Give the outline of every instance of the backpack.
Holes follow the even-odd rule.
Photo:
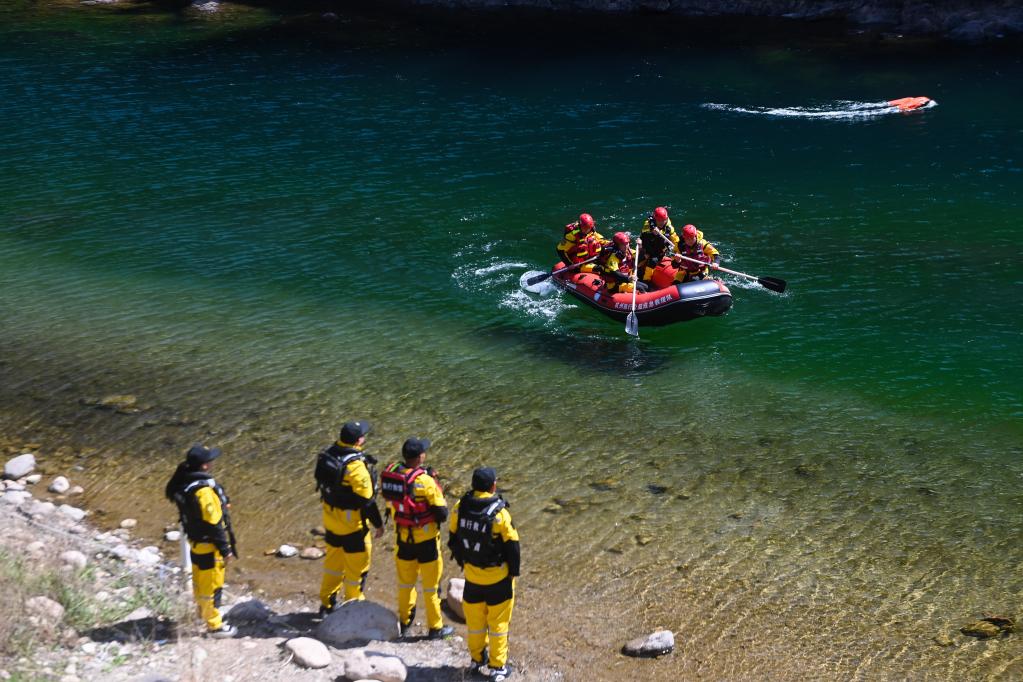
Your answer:
[[[414,482],[419,476],[429,473],[425,469],[418,467],[402,472],[403,465],[396,463],[386,468],[381,475],[380,485],[382,495],[393,508],[395,524],[401,527],[423,527],[435,520],[429,505],[426,501],[417,501],[414,496]]]
[[[354,461],[364,459],[363,453],[353,449],[330,446],[319,453],[314,474],[317,490],[320,494],[323,501],[330,506],[345,509],[361,509],[367,501],[353,492],[350,486],[342,485],[345,471],[348,465]]]

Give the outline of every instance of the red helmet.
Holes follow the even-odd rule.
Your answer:
[[[653,213],[655,220],[668,220],[668,213],[666,207],[657,207]]]
[[[578,221],[580,226],[587,230],[591,230],[595,227],[595,222],[593,218],[590,214],[586,213],[582,213],[579,217]]]
[[[682,234],[685,239],[695,239],[697,236],[697,228],[691,224],[686,224],[682,230]]]
[[[625,232],[616,232],[613,237],[613,240],[616,245],[620,247],[625,248],[630,244],[631,239],[629,234]]]

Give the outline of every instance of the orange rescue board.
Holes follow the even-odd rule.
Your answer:
[[[897,108],[901,111],[912,111],[926,106],[931,103],[931,99],[927,97],[907,97],[888,101],[888,104]]]

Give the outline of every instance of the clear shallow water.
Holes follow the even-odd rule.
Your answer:
[[[434,438],[434,459],[458,494],[473,466],[491,462],[502,472],[526,546],[519,640],[537,661],[563,666],[570,675],[757,677],[969,677],[1018,674],[1023,666],[1016,639],[939,648],[930,640],[990,610],[1012,613],[1019,600],[1020,463],[1023,260],[1018,246],[1021,176],[1020,58],[1002,55],[868,54],[780,48],[605,52],[580,58],[507,51],[321,42],[226,23],[57,9],[43,18],[14,8],[0,25],[0,275],[0,428],[14,436],[66,446],[98,508],[144,512],[151,533],[173,518],[157,492],[180,451],[199,438],[227,448],[222,474],[236,500],[238,522],[253,550],[300,536],[317,521],[308,460],[342,420],[357,415],[375,422],[374,450],[390,459],[408,434]],[[547,268],[562,224],[586,209],[608,230],[637,228],[646,212],[661,202],[707,231],[735,270],[788,279],[791,289],[781,296],[731,280],[736,305],[729,316],[626,336],[619,325],[556,295],[542,298],[519,289],[522,272]],[[843,120],[751,116],[705,107],[827,107],[922,94],[941,105],[915,115]],[[660,624],[677,630],[681,653],[651,666],[619,660],[613,653],[623,640]],[[78,403],[83,396],[135,392],[146,409],[136,416],[96,411]],[[298,587],[278,566],[251,558],[250,578],[279,591]]]

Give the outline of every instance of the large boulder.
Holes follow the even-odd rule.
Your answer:
[[[668,630],[658,630],[648,635],[637,638],[629,642],[623,647],[622,652],[627,655],[637,657],[658,657],[672,652],[674,648],[674,634]]]
[[[306,637],[299,637],[286,641],[285,647],[293,656],[296,663],[307,668],[324,668],[331,664],[331,653],[324,644],[318,640]]]
[[[342,665],[344,677],[351,680],[375,680],[379,682],[405,682],[408,672],[404,662],[396,656],[360,649],[353,649],[337,653]]]
[[[395,612],[381,605],[368,601],[351,601],[343,604],[324,619],[315,632],[315,637],[321,641],[337,647],[362,646],[372,640],[387,641],[396,639],[399,633],[397,616]]]
[[[4,477],[11,479],[18,479],[28,475],[35,469],[36,463],[35,455],[28,453],[13,458],[6,463],[4,467]]]
[[[453,614],[457,616],[464,623],[465,619],[463,604],[463,598],[465,582],[464,578],[451,578],[448,582],[446,597],[446,601],[447,605]]]

